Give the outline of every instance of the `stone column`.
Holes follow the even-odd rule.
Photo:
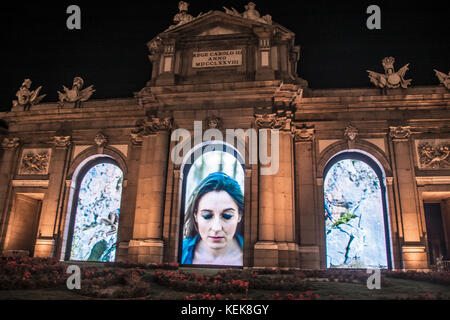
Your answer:
[[[54,148],[51,159],[49,169],[49,183],[47,191],[42,204],[38,230],[38,234],[35,245],[34,252],[34,257],[53,257],[55,252],[55,245],[57,233],[57,221],[59,209],[59,205],[64,191],[65,183],[65,174],[68,150],[71,144],[71,136],[56,136],[53,138]]]
[[[11,180],[14,174],[15,166],[17,159],[17,151],[20,144],[20,138],[7,138],[3,138],[1,147],[2,147],[3,152],[0,164],[0,234],[0,254],[3,250],[6,234],[7,218],[9,214],[8,209],[10,205],[11,200]]]
[[[296,189],[296,225],[298,232],[300,248],[300,267],[307,269],[319,269],[320,265],[319,246],[317,242],[318,237],[317,230],[318,226],[316,205],[317,201],[314,190],[316,189],[314,158],[314,128],[309,128],[305,126],[293,128],[295,140],[295,167]]]
[[[163,119],[153,118],[145,125],[139,168],[139,175],[137,191],[136,207],[133,234],[133,238],[129,244],[129,257],[132,261],[140,263],[161,263],[163,258],[164,244],[162,238],[162,228],[166,183],[169,149],[169,131],[171,128],[171,119],[167,118]]]
[[[401,214],[403,233],[402,253],[403,269],[424,269],[428,268],[428,264],[426,251],[421,230],[420,209],[418,205],[418,200],[417,187],[414,172],[414,163],[411,152],[409,138],[411,134],[410,127],[390,127],[390,136],[392,139],[392,148],[397,180],[397,186],[399,197],[399,206]]]

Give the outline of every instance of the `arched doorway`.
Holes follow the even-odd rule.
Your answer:
[[[106,262],[115,261],[116,246],[122,193],[123,173],[116,161],[108,157],[101,157],[87,163],[80,171],[77,177],[75,191],[72,203],[72,211],[69,229],[65,260],[84,261],[102,261]]]
[[[223,142],[209,141],[194,148],[185,158],[181,170],[181,201],[180,205],[181,211],[179,258],[181,264],[186,265],[243,266],[244,198],[244,188],[245,174],[243,161],[241,156],[235,148]],[[208,207],[200,208],[201,199],[208,199],[207,194],[217,196],[217,200],[210,202]],[[232,259],[226,258],[227,250],[234,246],[236,256]],[[205,259],[200,259],[199,247],[205,249]],[[218,255],[209,261],[211,251]],[[215,225],[216,231],[212,231],[211,225]],[[223,259],[219,258],[223,253]]]
[[[372,158],[362,153],[353,151],[341,153],[332,158],[327,164],[324,171],[324,192],[326,251],[326,263],[328,268],[392,268],[390,244],[389,222],[387,208],[386,191],[382,169]]]

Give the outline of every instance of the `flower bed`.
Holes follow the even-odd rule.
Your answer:
[[[383,274],[388,277],[420,281],[426,281],[438,284],[450,285],[450,272],[448,271],[421,272],[417,271],[406,271],[408,272],[400,271],[384,271]]]
[[[61,286],[65,284],[67,277],[65,273],[67,266],[59,263],[56,259],[44,258],[36,258],[22,257],[18,258],[14,257],[0,257],[0,290],[23,289],[30,289],[47,288]]]
[[[157,283],[171,288],[175,290],[197,293],[214,293],[212,294],[221,293],[247,293],[248,289],[248,282],[244,281],[241,279],[225,279],[218,275],[213,277],[200,275],[194,272],[188,274],[181,271],[170,271],[156,270],[152,280]]]

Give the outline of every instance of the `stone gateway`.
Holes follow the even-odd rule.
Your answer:
[[[313,89],[297,74],[301,48],[295,43],[295,34],[249,4],[244,12],[233,9],[209,12],[195,16],[188,13],[188,3],[182,2],[173,26],[155,36],[148,44],[152,73],[142,90],[127,98],[98,100],[91,80],[75,77],[71,89],[62,86],[58,101],[44,101],[45,83],[31,87],[31,79],[26,79],[19,90],[11,111],[1,113],[0,140],[0,253],[7,255],[24,255],[82,261],[131,261],[139,263],[180,263],[190,265],[257,267],[430,269],[438,259],[447,259],[450,248],[450,97],[444,72],[437,73],[443,85],[414,86],[406,71],[419,66],[394,65],[394,57],[379,58],[385,73],[368,71],[367,88]],[[227,131],[240,133],[226,140]],[[211,315],[213,311],[195,310]]]

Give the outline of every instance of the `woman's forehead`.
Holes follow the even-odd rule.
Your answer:
[[[234,199],[226,191],[222,190],[220,191],[213,191],[209,192],[202,196],[198,204],[198,210],[215,210],[219,211],[230,208],[237,209],[237,205]]]

